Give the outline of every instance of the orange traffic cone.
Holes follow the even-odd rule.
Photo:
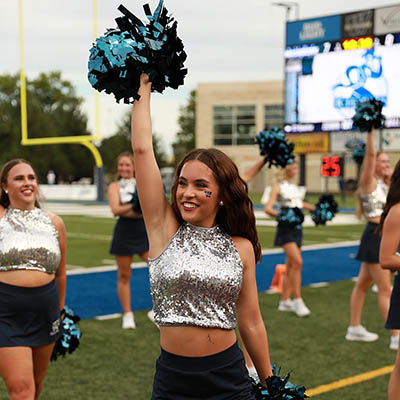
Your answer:
[[[270,286],[270,290],[272,290],[278,293],[282,293],[283,287],[283,283],[284,277],[286,273],[286,265],[284,264],[277,264],[275,268],[275,272]]]

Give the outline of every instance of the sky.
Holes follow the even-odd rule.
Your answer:
[[[167,152],[171,153],[170,146],[178,129],[179,108],[187,104],[190,92],[201,83],[262,81],[283,79],[283,53],[286,10],[269,0],[164,0],[165,7],[178,23],[178,35],[183,41],[188,58],[185,64],[188,70],[184,85],[175,90],[168,88],[161,94],[155,94],[152,98],[152,110],[153,130],[161,139]],[[94,91],[87,79],[87,66],[90,49],[94,40],[93,3],[97,1],[98,13],[98,36],[102,35],[107,29],[116,27],[115,18],[122,15],[117,9],[121,3],[142,20],[146,21],[142,5],[148,3],[153,11],[158,4],[158,0],[22,0],[25,72],[28,79],[34,79],[40,72],[61,71],[63,78],[71,81],[80,97],[84,98],[83,110],[88,116],[89,131],[94,132],[95,100]],[[20,68],[19,37],[19,0],[0,0],[0,75],[18,73]],[[397,0],[297,0],[299,19],[304,19],[399,4]],[[100,134],[103,139],[116,133],[118,125],[131,106],[116,103],[113,95],[108,95],[103,92],[100,96]],[[296,11],[294,6],[289,17],[293,20]]]

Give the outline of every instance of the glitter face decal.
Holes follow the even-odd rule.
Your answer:
[[[205,194],[207,198],[211,198],[212,194],[212,192],[210,191],[204,191]]]

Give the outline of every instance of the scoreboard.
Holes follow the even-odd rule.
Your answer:
[[[383,113],[386,117],[386,128],[400,128],[400,5],[366,10],[350,13],[289,22],[286,25],[285,72],[285,122],[284,129],[286,133],[347,131],[352,129],[352,118],[356,102],[374,97],[384,102]]]

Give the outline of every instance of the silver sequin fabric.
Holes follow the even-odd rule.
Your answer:
[[[381,180],[377,180],[377,185],[376,189],[372,193],[365,195],[361,195],[361,200],[365,217],[370,218],[380,217],[383,211],[385,205],[388,192],[388,186]]]
[[[218,226],[207,228],[198,227],[185,222],[180,227],[164,251],[157,258],[149,259],[150,284],[156,323],[161,326],[172,326],[187,325],[213,328],[232,329],[236,328],[236,309],[235,305],[242,285],[243,265],[237,250],[230,236]]]
[[[118,182],[118,183],[120,190],[120,201],[122,204],[131,202],[132,196],[135,191],[136,186],[136,182],[135,178],[125,179],[121,178]]]
[[[279,208],[283,207],[294,208],[296,207],[302,209],[303,207],[303,202],[305,195],[307,189],[303,186],[298,186],[287,181],[282,181],[279,183],[280,191],[277,201]]]
[[[8,207],[0,220],[0,271],[23,270],[35,270],[45,272],[51,274],[55,273],[59,264],[61,256],[58,236],[58,232],[47,214],[38,208],[31,210],[25,210],[15,209]]]

